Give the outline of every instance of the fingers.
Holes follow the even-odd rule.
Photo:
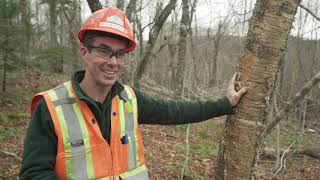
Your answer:
[[[241,80],[240,79],[241,74],[238,72],[236,72],[236,77],[237,75],[236,80],[237,81]]]
[[[233,76],[231,80],[233,84],[234,82],[235,84],[236,79],[237,80],[238,75],[237,71]]]
[[[232,78],[231,78],[229,82],[228,87],[227,89],[231,89],[234,90],[235,88],[235,84],[237,76],[237,73],[235,73]]]
[[[237,92],[240,97],[246,93],[248,89],[247,87],[244,87],[240,89],[241,90]]]

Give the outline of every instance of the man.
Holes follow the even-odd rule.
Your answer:
[[[85,66],[85,71],[76,72],[70,81],[60,85],[48,91],[37,94],[33,99],[31,105],[32,119],[30,123],[25,142],[24,153],[20,175],[20,179],[140,179],[148,179],[148,176],[143,155],[143,147],[142,136],[138,124],[179,124],[200,122],[214,117],[229,114],[247,89],[242,88],[239,92],[235,91],[234,85],[237,75],[233,77],[228,86],[226,96],[216,101],[170,101],[158,99],[148,96],[136,89],[121,84],[116,80],[123,69],[127,52],[131,51],[136,47],[132,28],[124,13],[117,8],[105,8],[94,13],[85,23],[80,30],[78,37],[82,44],[80,54]]]

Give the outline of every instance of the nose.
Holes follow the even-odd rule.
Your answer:
[[[116,65],[117,63],[117,59],[115,55],[114,55],[110,57],[108,61],[108,64]]]

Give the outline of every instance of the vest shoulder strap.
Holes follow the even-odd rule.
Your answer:
[[[66,82],[55,87],[47,91],[40,92],[33,96],[33,97],[30,104],[30,118],[32,115],[33,111],[34,111],[36,106],[42,97],[47,94],[51,91],[55,91],[54,90],[63,88],[66,84],[71,83],[69,80],[68,82]]]
[[[124,90],[120,92],[120,98],[126,102],[126,101],[134,99],[136,96],[134,91],[131,87],[127,85],[122,85],[124,86]]]

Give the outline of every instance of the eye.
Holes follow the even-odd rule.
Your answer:
[[[97,48],[97,50],[100,54],[101,53],[108,55],[112,53],[112,50],[107,48]]]
[[[128,54],[124,51],[120,51],[117,53],[119,58],[122,58],[126,56],[124,55]]]

